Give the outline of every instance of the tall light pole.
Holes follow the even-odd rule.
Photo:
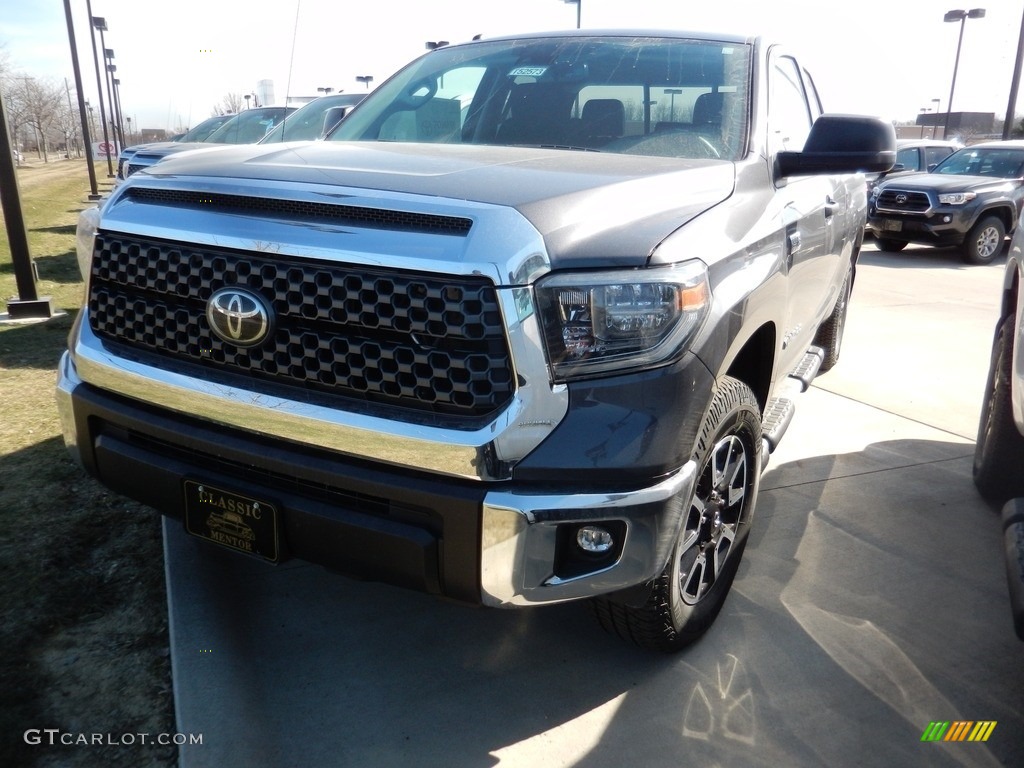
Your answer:
[[[84,104],[88,114],[89,130],[90,134],[94,137],[96,132],[94,114],[94,108],[89,100],[85,100]]]
[[[109,119],[111,126],[111,131],[114,135],[114,141],[115,145],[119,142],[114,128],[116,121],[116,113],[111,82],[111,78],[110,65],[107,63],[104,33],[107,29],[105,19],[100,31],[101,48],[104,50],[104,79],[107,91],[107,105],[109,109]]]
[[[122,148],[125,146],[124,141],[123,121],[120,100],[119,89],[120,81],[116,76],[117,66],[113,63],[114,53],[113,49],[105,49],[104,54],[107,61],[106,67],[110,75],[112,87],[112,111],[114,119],[116,136]]]
[[[575,4],[577,9],[577,15],[576,28],[579,29],[581,28],[581,18],[582,0],[564,0],[565,3],[570,5]]]
[[[82,123],[82,133],[85,146],[88,173],[90,184],[90,191],[89,200],[94,201],[100,199],[92,153],[90,131],[91,125],[86,126],[86,119],[87,107],[91,118],[91,108],[85,99],[77,47],[76,36],[74,30],[70,0],[64,0],[64,4],[74,76],[75,78],[79,110],[79,117]]]
[[[1011,84],[1007,110],[1004,122],[1003,132],[1002,136],[1003,140],[1008,140],[1012,133],[1015,114],[1016,99],[1021,77],[1022,59],[1024,56],[1024,14],[1022,14],[1022,18],[1017,50]]]
[[[100,109],[101,126],[103,130],[104,146],[109,147],[109,141],[103,97],[103,87],[101,77],[101,72],[95,38],[95,30],[99,29],[106,30],[106,23],[104,17],[95,17],[91,15],[91,0],[87,0],[87,8],[90,18],[90,37],[92,42],[96,72],[98,94]],[[110,152],[106,152],[108,167],[108,178],[115,177],[112,159]]]
[[[318,87],[317,90],[319,93],[323,93],[324,95],[328,95],[334,91],[335,89],[331,87]]]
[[[374,80],[373,76],[369,75],[361,75],[355,77],[356,81],[361,82],[365,84],[367,91],[369,88],[370,83]]]
[[[674,122],[674,100],[676,95],[680,95],[683,93],[682,89],[677,89],[667,88],[663,90],[665,94],[670,95],[670,122]]]
[[[960,22],[960,29],[951,86],[950,95],[948,100],[943,139],[948,139],[949,125],[961,48],[964,31],[965,23],[968,18],[975,19],[984,17],[986,12],[985,8],[975,8],[968,11],[960,10],[950,10],[944,16],[944,22]]]

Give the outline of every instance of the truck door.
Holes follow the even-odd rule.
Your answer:
[[[776,179],[778,201],[783,212],[781,225],[784,229],[782,270],[787,276],[788,301],[782,338],[781,360],[794,365],[812,341],[818,320],[830,295],[829,288],[838,269],[845,222],[846,192],[838,177],[815,175]],[[768,144],[770,159],[779,151],[801,151],[814,121],[821,111],[812,87],[806,84],[797,61],[788,56],[773,54],[769,58]]]

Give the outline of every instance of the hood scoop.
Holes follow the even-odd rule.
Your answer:
[[[339,223],[361,227],[467,237],[473,223],[470,218],[357,206],[218,193],[209,193],[187,190],[171,190],[134,187],[126,192],[126,197],[137,203],[175,206],[282,219]]]

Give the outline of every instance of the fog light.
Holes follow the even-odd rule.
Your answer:
[[[589,553],[598,554],[603,554],[612,549],[615,543],[612,533],[603,527],[595,526],[583,526],[577,531],[576,538],[577,545],[583,550]]]

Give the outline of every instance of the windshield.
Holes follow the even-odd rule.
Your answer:
[[[283,118],[286,113],[292,112],[296,108],[274,107],[248,109],[236,115],[213,132],[205,141],[213,143],[246,144],[256,143],[264,137],[268,131],[278,124]]]
[[[328,131],[336,126],[349,110],[362,99],[363,95],[341,94],[318,98],[308,103],[293,113],[271,130],[259,143],[267,143],[289,141],[303,141],[319,139]]]
[[[948,156],[932,172],[939,174],[984,176],[1000,178],[1020,178],[1024,169],[1024,149],[996,148],[964,148]]]
[[[415,61],[375,91],[327,140],[417,142],[545,147],[671,157],[738,159],[745,151],[751,53],[748,45],[697,40],[647,37],[556,37],[486,42],[440,49]]]
[[[184,143],[191,142],[203,142],[207,140],[212,133],[229,120],[236,116],[232,114],[229,114],[207,119],[181,136],[176,141]]]

